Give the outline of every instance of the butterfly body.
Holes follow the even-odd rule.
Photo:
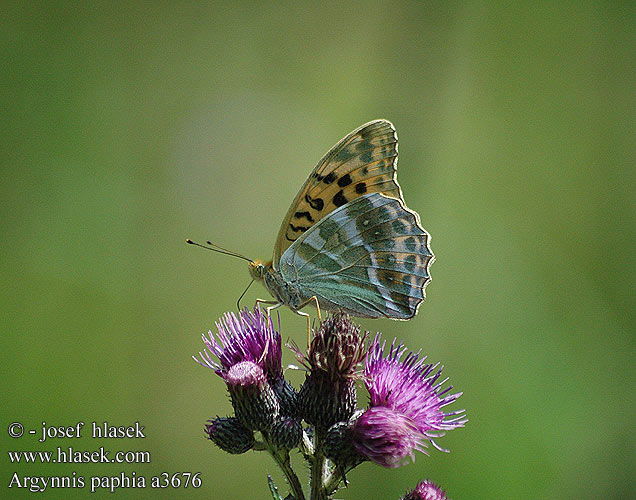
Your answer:
[[[385,120],[375,120],[353,131],[332,148],[318,164],[297,195],[281,226],[271,263],[250,262],[250,275],[262,281],[277,303],[298,311],[315,297],[321,308],[328,311],[343,311],[357,317],[407,319],[413,317],[424,297],[424,288],[430,280],[429,267],[434,258],[429,246],[430,236],[420,225],[418,215],[406,207],[396,178],[397,138],[392,124]]]
[[[311,297],[305,297],[296,283],[290,280],[286,280],[277,270],[273,268],[271,262],[264,264],[258,261],[249,264],[250,273],[255,280],[262,280],[264,285],[270,293],[279,303],[287,306],[296,311],[302,308]]]

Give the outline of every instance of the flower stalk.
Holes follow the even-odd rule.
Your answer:
[[[324,478],[325,472],[325,457],[322,451],[322,444],[319,436],[317,435],[315,439],[315,451],[312,459],[311,468],[311,476],[310,480],[311,488],[311,500],[325,500]]]
[[[292,494],[295,500],[305,500],[305,498],[300,481],[298,477],[292,468],[289,453],[287,450],[278,450],[273,447],[269,447],[268,451],[282,471],[289,485]]]

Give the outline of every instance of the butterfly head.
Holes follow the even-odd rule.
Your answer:
[[[253,279],[258,280],[263,280],[263,279],[268,267],[271,267],[271,263],[263,263],[259,258],[254,261],[250,261],[248,265],[250,274]]]

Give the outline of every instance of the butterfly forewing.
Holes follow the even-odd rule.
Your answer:
[[[424,296],[424,288],[430,280],[428,268],[434,257],[429,247],[430,236],[421,228],[417,215],[406,208],[401,200],[387,197],[378,193],[364,195],[332,212],[308,230],[283,254],[280,264],[280,272],[285,279],[298,285],[308,297],[316,295],[323,306],[329,309],[341,309],[360,317],[386,317],[400,319],[407,319],[414,316]]]
[[[353,131],[334,146],[317,165],[297,195],[282,223],[275,245],[273,262],[274,268],[278,267],[281,256],[296,240],[326,216],[346,204],[369,193],[381,193],[388,197],[401,199],[401,192],[396,180],[397,146],[397,136],[393,125],[385,120],[377,120],[368,123]]]

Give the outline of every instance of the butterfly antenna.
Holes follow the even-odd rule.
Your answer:
[[[221,250],[231,253],[236,254],[236,253],[229,250],[223,247],[208,240],[206,243],[210,246],[214,247]],[[237,255],[239,255],[238,253]]]
[[[240,258],[249,262],[253,262],[253,260],[235,252],[230,251],[212,243],[208,241],[208,246],[202,245],[204,244],[197,243],[188,238],[186,239],[186,243],[200,247],[209,250],[228,255],[233,256]]]
[[[248,290],[253,283],[254,281],[254,279],[253,278],[246,288],[237,301],[237,308],[239,312],[240,310],[240,302],[245,295]]]

